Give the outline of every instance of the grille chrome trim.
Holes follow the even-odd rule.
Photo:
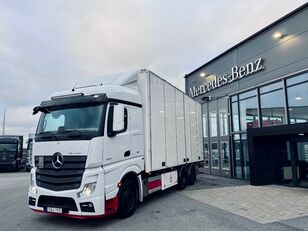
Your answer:
[[[36,182],[38,186],[44,188],[49,189],[55,191],[59,191],[77,189],[80,187],[82,179],[83,174],[85,170],[85,166],[87,157],[85,156],[64,156],[64,162],[60,169],[55,169],[52,164],[52,156],[43,156],[44,160],[44,168],[37,168],[36,173]],[[42,156],[35,156],[35,163],[37,167],[39,160],[39,158],[42,158]]]

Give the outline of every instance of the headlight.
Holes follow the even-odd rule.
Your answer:
[[[31,172],[30,177],[30,181],[29,188],[30,192],[32,192],[34,194],[38,193],[37,192],[36,186],[35,186],[33,178],[33,174]]]
[[[83,196],[84,197],[89,197],[95,190],[96,186],[96,182],[91,182],[93,183],[89,183],[85,184],[85,185],[81,193]]]

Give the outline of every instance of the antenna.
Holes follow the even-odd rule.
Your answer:
[[[6,117],[5,119],[6,115],[6,108],[4,108],[3,121],[3,128],[2,135],[5,135],[5,121]]]
[[[76,90],[75,89],[77,85],[78,81],[76,81],[76,82],[72,89],[72,92]]]

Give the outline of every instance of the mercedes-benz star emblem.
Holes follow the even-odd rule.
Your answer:
[[[6,153],[3,153],[3,155],[1,159],[4,160],[8,159],[7,158]]]
[[[62,167],[64,159],[63,155],[60,153],[58,152],[54,154],[51,161],[54,168],[58,169]]]

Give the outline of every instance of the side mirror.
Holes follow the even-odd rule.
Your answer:
[[[123,130],[124,128],[124,106],[122,105],[114,105],[113,108],[113,119],[112,130],[115,132],[119,132]]]
[[[109,137],[113,137],[120,133],[125,132],[127,129],[127,109],[122,105],[114,104],[109,107],[108,120],[107,130],[108,134]]]

